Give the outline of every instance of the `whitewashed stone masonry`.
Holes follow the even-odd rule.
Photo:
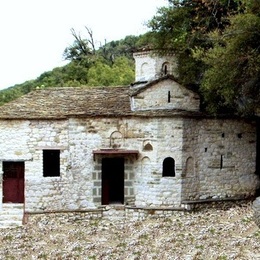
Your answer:
[[[199,110],[200,101],[198,95],[178,84],[173,77],[161,77],[163,73],[174,74],[175,63],[171,56],[157,57],[144,52],[135,54],[136,64],[136,81],[156,79],[155,81],[137,84],[126,90],[120,87],[122,102],[117,102],[115,89],[103,88],[96,91],[87,90],[89,100],[85,103],[84,90],[56,90],[52,97],[60,98],[63,109],[56,114],[49,97],[53,93],[38,95],[51,106],[49,118],[45,110],[40,115],[41,119],[36,120],[37,112],[30,120],[26,118],[30,103],[22,101],[22,105],[17,107],[11,105],[14,118],[19,118],[20,110],[24,105],[24,116],[20,120],[9,118],[9,111],[7,106],[6,117],[1,117],[0,124],[0,162],[10,161],[17,162],[23,161],[25,166],[25,212],[67,211],[103,208],[102,201],[102,161],[104,155],[93,151],[107,151],[105,157],[124,157],[123,204],[130,207],[149,208],[184,208],[187,203],[209,199],[244,198],[252,196],[259,187],[259,176],[256,176],[256,127],[254,121],[222,118],[215,119],[201,114]],[[43,177],[43,150],[60,150],[60,177]],[[173,176],[163,177],[163,162],[167,158],[174,162]],[[103,111],[100,102],[107,106],[109,111]],[[32,94],[24,99],[35,101]],[[92,102],[90,106],[94,111],[88,111],[88,102]],[[1,180],[3,175],[2,163],[0,163]],[[3,196],[2,181],[0,182],[0,192]],[[102,94],[104,99],[97,97],[97,93]],[[120,151],[126,152],[123,156]],[[2,203],[0,199],[0,211]]]

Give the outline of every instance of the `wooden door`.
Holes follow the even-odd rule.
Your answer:
[[[24,201],[24,162],[3,162],[3,202],[6,203],[23,203]]]

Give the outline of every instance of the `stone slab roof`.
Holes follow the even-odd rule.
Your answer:
[[[130,91],[129,87],[82,87],[78,88],[51,88],[36,90],[29,93],[13,101],[1,106],[0,119],[64,119],[70,117],[85,117],[106,116],[110,117],[133,116],[151,117],[160,116],[197,116],[201,114],[197,112],[193,113],[179,110],[155,110],[133,111],[131,110],[130,97]]]

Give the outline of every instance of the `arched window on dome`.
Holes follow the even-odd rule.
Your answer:
[[[141,76],[145,76],[147,73],[147,69],[148,71],[149,66],[147,62],[146,62],[141,65],[141,69],[140,73],[141,71]]]
[[[164,76],[169,74],[170,72],[170,66],[169,62],[165,62],[164,64],[163,62],[162,69],[162,75]]]

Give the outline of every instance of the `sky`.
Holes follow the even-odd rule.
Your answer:
[[[123,39],[129,35],[139,35],[144,33],[149,30],[144,24],[155,15],[159,7],[166,6],[169,2],[165,0],[59,0],[0,0],[0,32],[1,36],[0,45],[0,89],[3,89],[36,78],[45,71],[49,71],[56,67],[62,66],[66,64],[63,58],[63,53],[66,47],[72,44],[74,39],[70,32],[73,27],[84,39],[88,37],[86,26],[91,29],[97,46],[106,42]]]

